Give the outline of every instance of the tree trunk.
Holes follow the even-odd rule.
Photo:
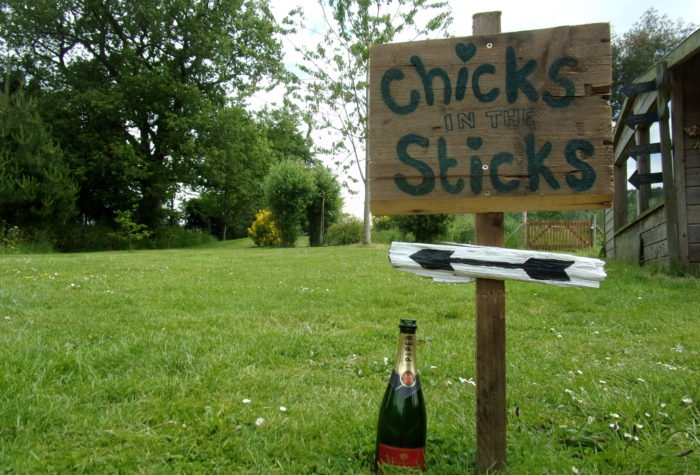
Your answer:
[[[369,154],[366,142],[365,151],[365,162],[364,185],[364,215],[363,213],[364,223],[363,244],[368,245],[372,243],[371,232],[371,222],[370,201],[369,178],[368,172],[369,170]]]

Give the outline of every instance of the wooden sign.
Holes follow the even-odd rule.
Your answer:
[[[372,46],[370,52],[369,137],[369,177],[372,214],[379,215],[582,209],[608,208],[612,199],[612,162],[611,113],[608,98],[611,82],[610,25],[602,23],[530,31]]]
[[[598,288],[600,281],[605,280],[604,262],[598,259],[562,254],[510,249],[495,247],[455,244],[445,245],[393,242],[389,254],[392,265],[397,269],[432,278],[437,281],[450,283],[469,282],[477,278],[527,281],[567,287],[581,287]]]

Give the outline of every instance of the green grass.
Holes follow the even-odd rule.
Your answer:
[[[439,284],[391,269],[386,246],[277,249],[253,249],[247,240],[190,250],[0,256],[0,473],[369,473],[373,456],[377,410],[387,381],[401,316],[419,319],[419,357],[429,418],[427,468],[435,474],[465,473],[474,467],[475,449],[474,326],[474,286]],[[700,473],[699,410],[700,280],[670,277],[611,262],[601,289],[567,289],[537,284],[507,282],[508,473],[602,473]]]

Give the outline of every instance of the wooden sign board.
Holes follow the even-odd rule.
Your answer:
[[[608,208],[612,199],[613,179],[611,110],[607,100],[611,84],[610,27],[606,23],[520,32],[372,46],[370,53],[369,134],[369,179],[372,214],[378,215],[588,209]]]

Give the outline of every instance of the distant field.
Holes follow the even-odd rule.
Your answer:
[[[372,465],[377,412],[393,361],[399,318],[418,318],[420,339],[419,358],[429,419],[427,470],[437,474],[461,474],[473,469],[475,456],[474,287],[469,284],[439,284],[391,269],[386,246],[277,249],[257,249],[246,240],[190,250],[0,256],[0,473],[369,473]],[[700,279],[662,276],[632,266],[610,263],[601,289],[568,289],[529,283],[507,282],[508,473],[663,473],[700,474]]]

